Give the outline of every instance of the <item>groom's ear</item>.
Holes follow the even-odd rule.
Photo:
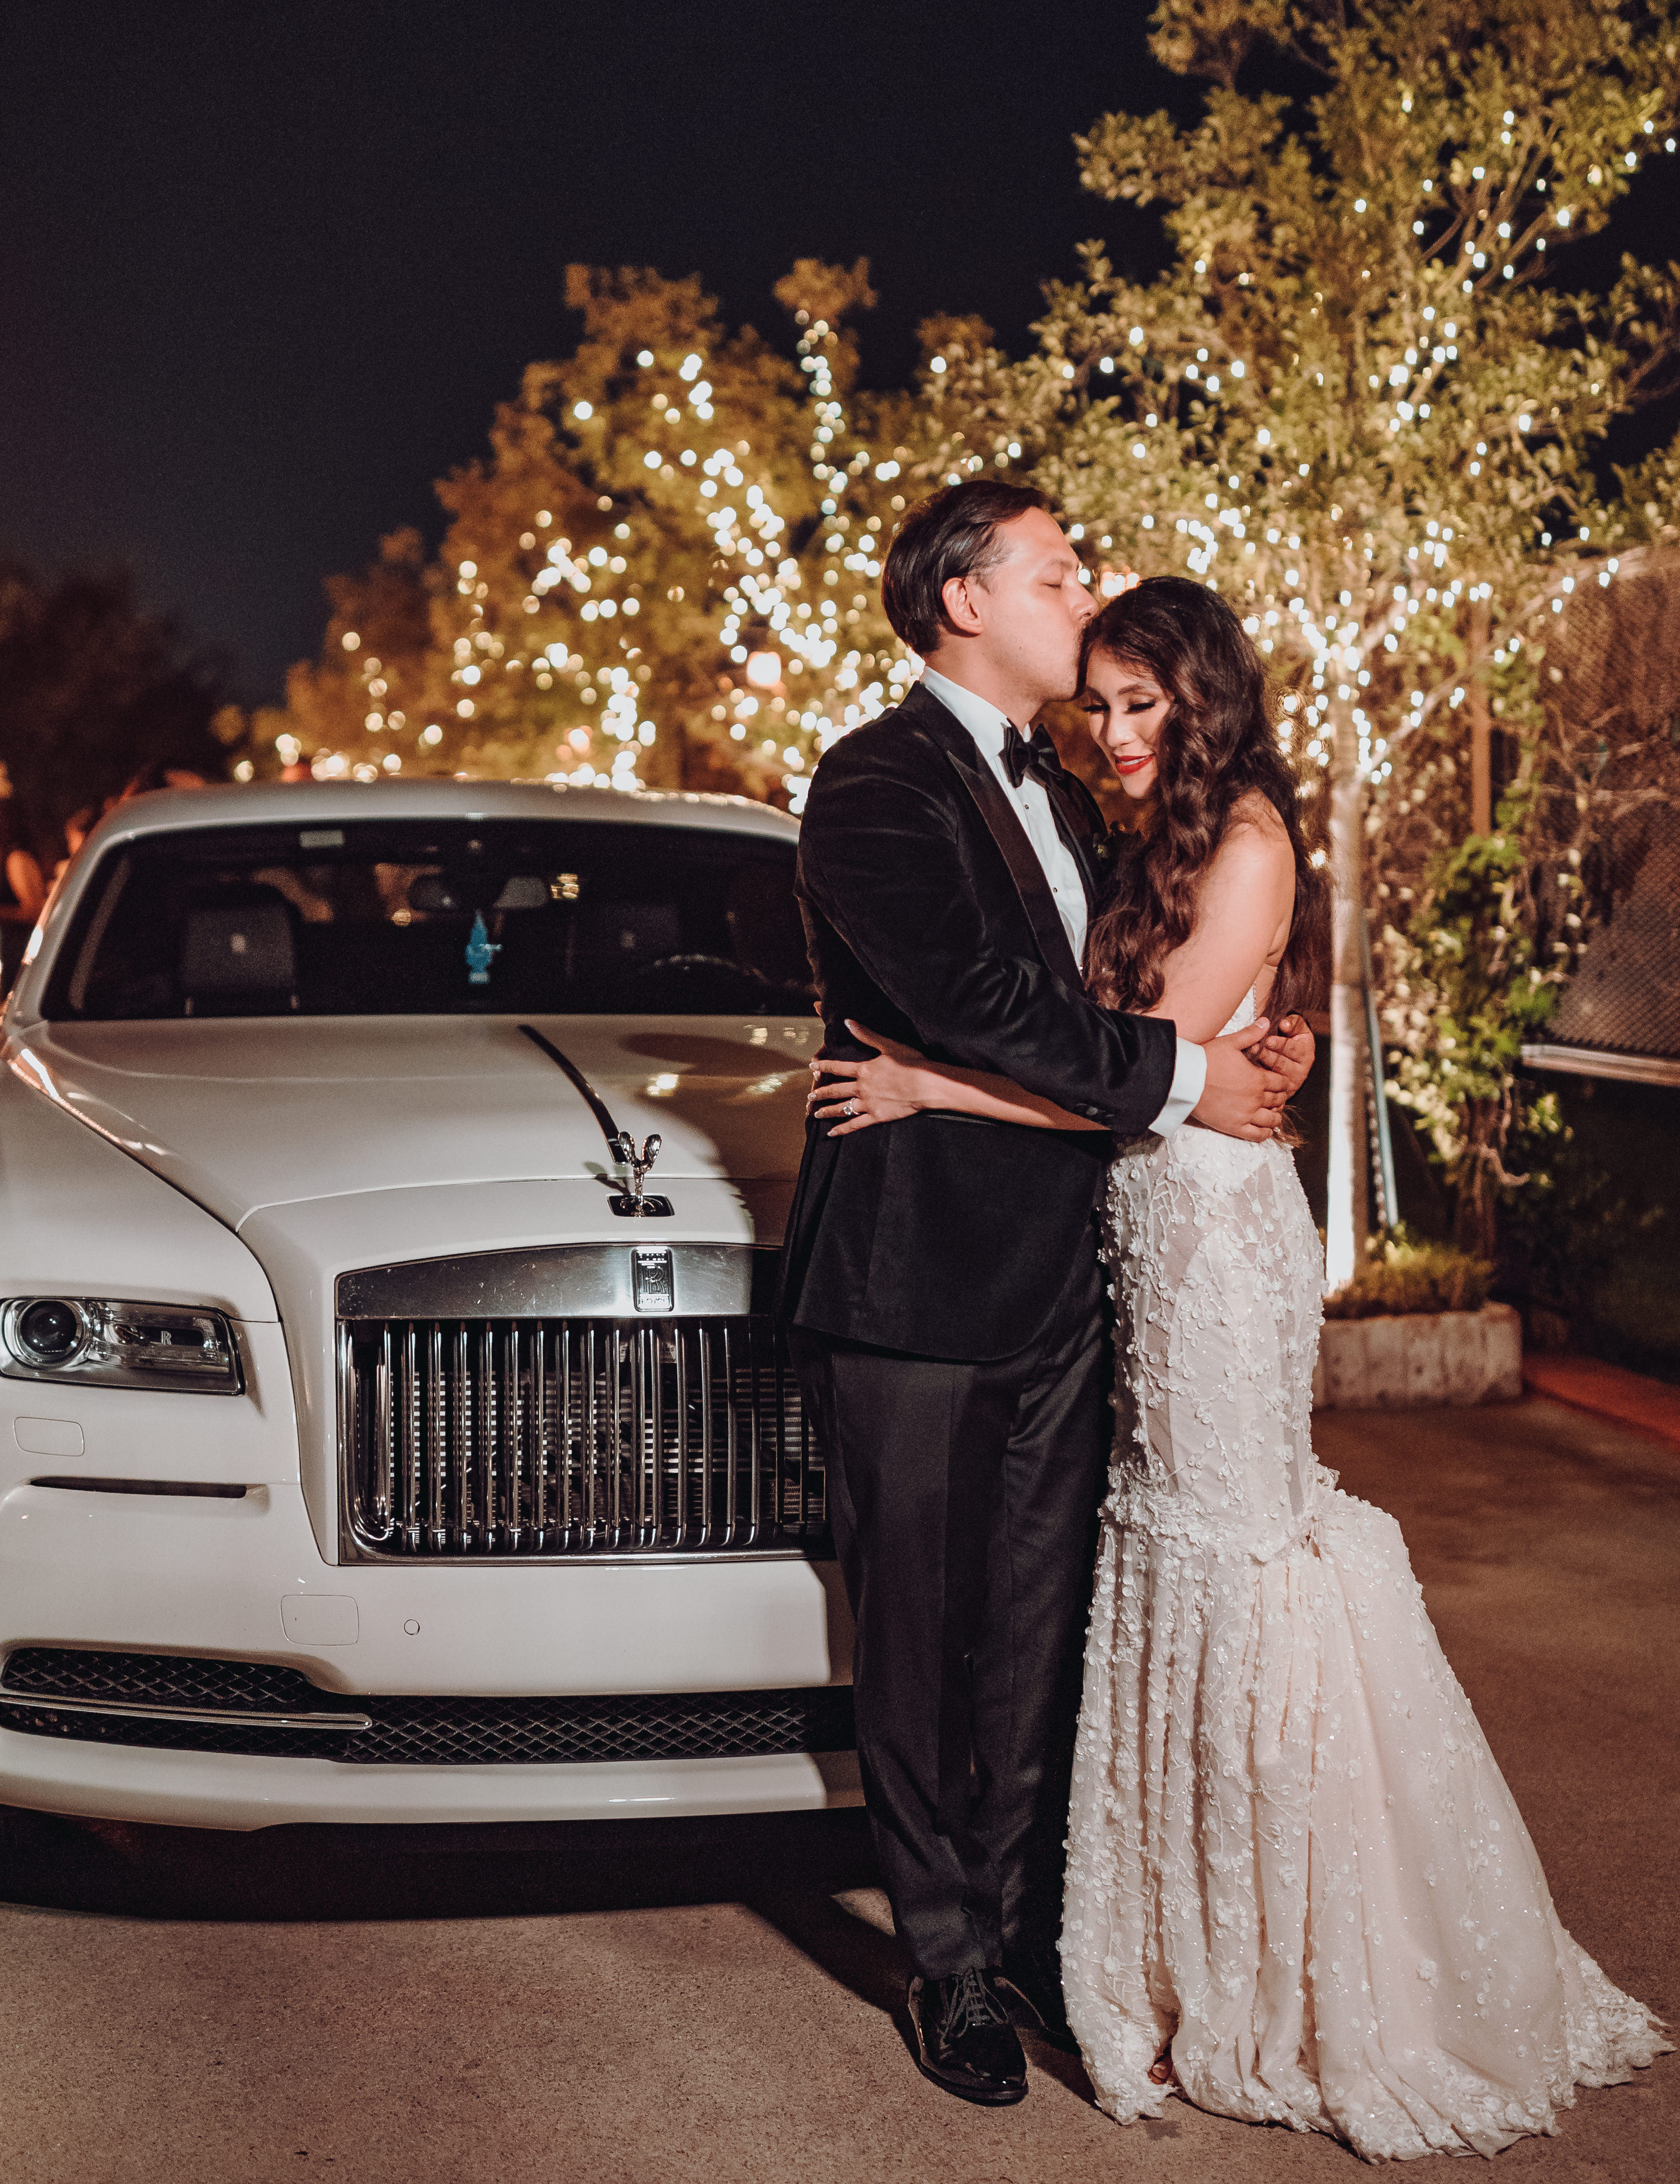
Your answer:
[[[940,598],[945,614],[950,624],[959,635],[974,636],[980,634],[984,626],[982,615],[974,595],[978,581],[971,573],[947,580],[941,588]]]

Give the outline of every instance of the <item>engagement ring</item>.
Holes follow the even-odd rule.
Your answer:
[[[857,1112],[858,1103],[855,1097],[846,1100],[845,1111],[848,1116],[855,1116]]]

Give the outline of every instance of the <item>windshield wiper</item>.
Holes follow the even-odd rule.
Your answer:
[[[645,1178],[654,1166],[662,1144],[659,1134],[649,1134],[638,1154],[633,1137],[619,1128],[606,1105],[584,1074],[569,1057],[533,1025],[522,1022],[517,1028],[564,1072],[589,1108],[615,1162],[629,1172],[629,1190],[610,1197],[610,1211],[622,1217],[667,1217],[675,1212],[669,1199],[661,1195],[644,1195]]]

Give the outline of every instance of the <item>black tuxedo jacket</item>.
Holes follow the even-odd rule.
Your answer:
[[[797,887],[829,1055],[865,1053],[845,1027],[848,1017],[938,1058],[997,1073],[1106,1126],[1101,1132],[1055,1132],[934,1112],[834,1139],[822,1123],[810,1125],[782,1262],[782,1312],[792,1324],[850,1340],[923,1356],[975,1362],[1010,1356],[1037,1336],[1066,1280],[1112,1154],[1110,1134],[1147,1131],[1169,1094],[1177,1050],[1172,1024],[1101,1010],[1088,1000],[1050,888],[1015,811],[964,726],[919,683],[895,710],[850,733],[820,761],[802,823]],[[1073,785],[1051,802],[1093,900],[1105,844],[1094,802]]]

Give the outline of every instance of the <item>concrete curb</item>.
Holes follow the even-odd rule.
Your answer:
[[[1465,1407],[1492,1401],[1515,1401],[1523,1393],[1521,1315],[1509,1305],[1492,1304],[1476,1312],[1398,1315],[1325,1322],[1312,1386],[1314,1409],[1420,1408],[1439,1406]]]

